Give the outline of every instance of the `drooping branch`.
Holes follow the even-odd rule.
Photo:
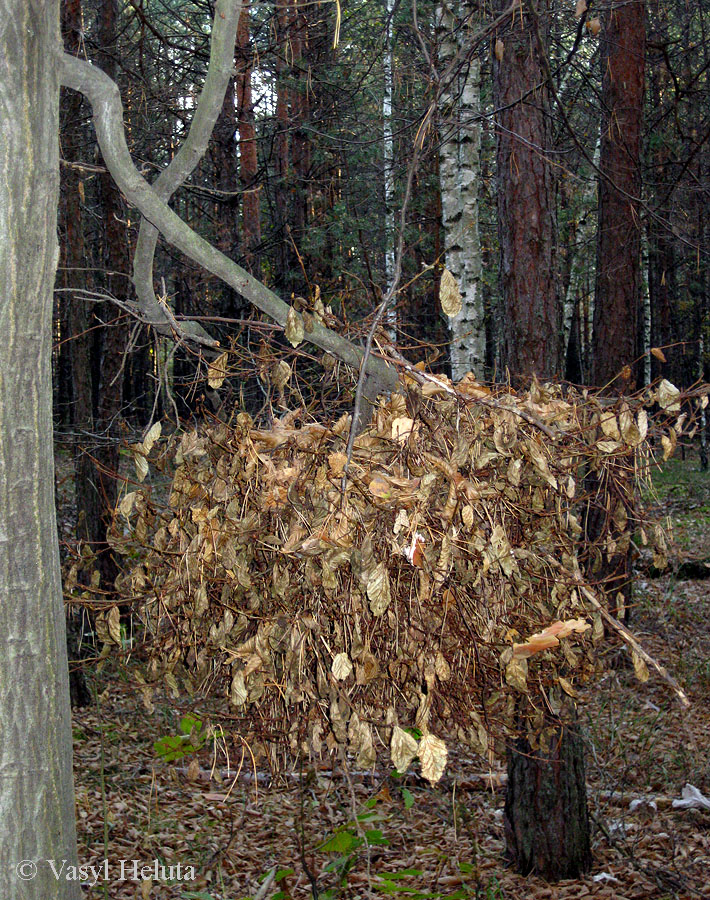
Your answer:
[[[191,259],[221,279],[285,329],[291,308],[272,291],[198,235],[172,210],[135,168],[126,143],[123,122],[123,110],[118,87],[111,79],[89,63],[62,53],[59,61],[62,85],[83,93],[92,107],[97,138],[104,160],[117,184],[126,197],[156,229],[162,233],[165,239]],[[358,369],[362,361],[364,350],[315,321],[304,335],[305,339],[349,365]],[[382,385],[382,390],[393,390],[397,380],[397,371],[380,358],[371,355],[366,362],[367,373]],[[199,344],[212,344],[208,338],[192,337]],[[156,324],[165,325],[164,313]]]
[[[153,184],[153,189],[160,199],[166,202],[194,170],[205,152],[221,108],[233,69],[236,34],[243,0],[218,0],[215,8],[210,45],[210,57],[206,76],[189,131],[178,152]],[[154,256],[160,231],[144,217],[141,222],[133,263],[133,280],[143,316],[153,323],[163,321],[162,325],[153,325],[159,330],[171,334],[173,327],[166,314],[168,309],[156,298],[153,283]],[[194,322],[185,324],[180,328],[188,336],[210,338],[201,326]]]

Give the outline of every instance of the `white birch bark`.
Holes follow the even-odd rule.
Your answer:
[[[386,10],[385,43],[383,65],[383,152],[384,174],[385,236],[385,285],[384,296],[388,292],[394,280],[395,265],[395,220],[394,147],[392,122],[393,102],[393,54],[392,37],[394,0],[385,0]],[[394,298],[384,317],[384,326],[392,343],[396,343],[396,331],[397,317]]]
[[[481,273],[481,253],[478,220],[478,188],[480,176],[480,65],[476,57],[463,59],[459,73],[441,94],[439,112],[439,144],[440,182],[445,249],[445,265],[458,282],[462,298],[462,309],[458,315],[449,320],[450,334],[450,355],[452,378],[455,382],[468,372],[472,372],[480,379],[484,374],[486,342],[484,302],[480,289]],[[467,30],[456,25],[460,20],[458,3],[453,9],[443,3],[436,11],[440,72],[444,72],[452,60],[462,51],[465,57]]]

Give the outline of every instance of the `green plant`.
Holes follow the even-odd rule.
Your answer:
[[[154,750],[155,754],[167,762],[173,762],[198,751],[203,747],[207,740],[207,733],[203,728],[203,724],[201,720],[188,713],[182,717],[178,727],[179,733],[175,735],[167,735],[154,742]]]

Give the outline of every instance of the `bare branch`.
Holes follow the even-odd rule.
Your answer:
[[[91,103],[97,137],[104,159],[115,181],[125,196],[169,242],[191,259],[221,279],[285,329],[290,307],[273,292],[193,231],[159,196],[135,168],[125,140],[122,103],[117,85],[102,72],[91,64],[63,53],[59,60],[62,84],[84,94]],[[358,369],[364,356],[363,350],[318,322],[304,335],[308,341],[353,367]],[[383,390],[393,390],[397,382],[397,371],[378,356],[370,356],[365,365],[367,372],[379,381]],[[216,346],[216,342],[192,333],[181,323],[180,337],[205,346]],[[165,326],[165,316],[162,310],[160,316],[150,320],[150,325]]]
[[[236,33],[243,0],[218,0],[214,14],[210,46],[210,56],[206,77],[188,134],[176,155],[153,184],[153,189],[160,199],[167,202],[175,191],[194,170],[205,152],[220,111],[233,69]],[[175,328],[174,318],[169,321],[167,304],[159,301],[155,294],[153,280],[154,255],[160,231],[144,217],[141,222],[133,263],[133,278],[137,296],[144,316],[152,322],[163,320],[163,325],[154,327],[169,335]],[[207,332],[196,322],[184,328],[187,335],[196,335],[209,339]]]

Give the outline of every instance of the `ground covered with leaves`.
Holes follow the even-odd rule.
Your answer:
[[[434,788],[413,772],[402,779],[381,768],[373,776],[354,769],[348,775],[310,768],[270,779],[266,770],[254,767],[249,751],[229,736],[229,705],[177,700],[156,691],[148,712],[131,682],[131,668],[114,668],[111,660],[95,678],[98,704],[74,714],[74,734],[80,863],[99,866],[97,879],[87,872],[88,896],[237,900],[241,898],[362,898],[396,893],[406,897],[474,898],[680,898],[710,895],[710,811],[672,807],[686,783],[710,796],[710,765],[706,749],[710,741],[710,633],[706,603],[708,580],[685,580],[644,570],[641,558],[632,623],[637,637],[680,679],[692,702],[685,712],[664,683],[654,678],[641,685],[619,650],[602,682],[582,692],[581,722],[587,741],[588,786],[594,834],[594,867],[587,877],[554,885],[516,875],[505,866],[503,822],[504,771],[488,769],[483,759],[452,745],[445,775]],[[707,557],[709,540],[710,482],[692,456],[675,462],[657,480],[659,502],[674,526],[677,547],[673,573],[682,561]]]

